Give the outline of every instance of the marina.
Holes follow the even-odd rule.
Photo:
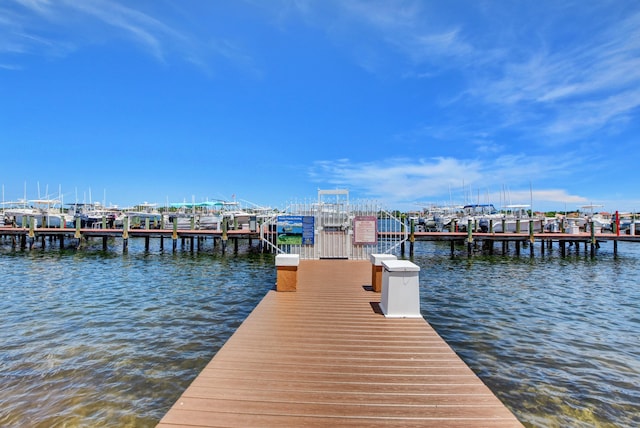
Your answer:
[[[566,2],[274,1],[85,1],[13,0],[0,2],[2,99],[0,138],[4,152],[0,186],[0,428],[420,427],[435,428],[640,428],[640,195],[633,160],[640,129],[638,50],[640,43],[640,2]]]
[[[97,296],[124,287],[122,297],[108,298],[99,318],[89,316],[89,331],[94,332],[94,319],[117,325],[123,335],[139,334],[139,328],[127,328],[109,314],[115,302],[133,310],[129,287],[135,287],[143,300],[141,317],[161,309],[156,302],[148,306],[147,298],[163,299],[148,287],[160,282],[170,295],[175,282],[190,289],[192,282],[208,289],[198,319],[215,320],[201,325],[206,329],[226,328],[213,349],[195,358],[189,350],[174,353],[175,363],[190,365],[188,375],[163,373],[150,375],[171,391],[151,413],[142,409],[146,421],[135,426],[183,426],[189,424],[212,426],[220,422],[226,425],[349,425],[516,426],[536,418],[527,408],[531,399],[521,403],[522,395],[513,395],[514,381],[522,376],[509,366],[497,383],[492,374],[496,364],[485,359],[494,345],[501,347],[504,340],[519,346],[541,337],[523,338],[518,323],[499,324],[516,312],[512,301],[501,314],[486,306],[484,293],[474,297],[469,324],[458,324],[456,311],[470,295],[493,284],[495,278],[501,277],[499,284],[523,286],[519,278],[534,264],[583,264],[588,272],[589,263],[607,267],[607,263],[628,264],[628,255],[618,253],[618,246],[634,255],[638,235],[601,230],[588,223],[576,230],[553,232],[494,232],[490,220],[486,232],[470,218],[463,232],[453,224],[450,231],[416,231],[414,221],[403,221],[372,204],[349,204],[347,191],[329,191],[320,194],[319,203],[298,205],[289,212],[236,227],[223,221],[220,229],[180,228],[176,220],[172,229],[151,226],[151,217],[132,228],[126,216],[122,228],[109,226],[105,218],[96,227],[84,228],[78,218],[74,228],[50,228],[13,225],[0,229],[0,249],[7,260],[45,260],[69,253],[75,259],[95,259],[98,267],[111,259]],[[22,395],[21,337],[10,336],[9,358],[3,363],[11,368],[10,394]],[[219,268],[242,263],[244,259],[257,260],[266,276],[258,275],[249,264],[241,268],[254,272],[238,284],[233,278],[243,273]],[[21,305],[10,292],[18,289],[6,288],[8,323],[21,322]],[[17,279],[35,269],[51,291],[51,261],[14,272]],[[459,284],[477,287],[436,305],[438,283],[456,292]],[[162,318],[188,317],[190,296],[182,294],[169,304],[176,312]],[[624,352],[612,376],[637,373],[635,358]],[[611,411],[625,413],[616,420],[626,421],[634,388],[625,386],[619,391],[623,401]],[[57,381],[75,377],[57,367],[66,361],[66,341],[62,342],[62,355],[51,357]],[[599,395],[594,402],[598,415],[561,416],[569,421],[609,420],[609,409],[601,417]],[[494,327],[476,326],[487,338],[458,339],[478,318]],[[24,417],[21,405],[5,398],[11,413],[0,424]],[[93,334],[85,334],[86,343],[74,348],[74,361],[95,346]],[[541,279],[543,289],[549,287],[551,303],[565,291],[556,289],[552,278]],[[149,273],[158,266],[154,259],[169,266],[168,280]],[[458,278],[476,263],[488,270],[484,275]],[[237,284],[227,297],[207,285],[221,286],[230,280]],[[229,326],[220,313],[230,314],[242,303],[244,310]],[[30,304],[47,308],[52,300],[35,294]],[[562,382],[550,375],[525,386],[533,389],[546,382]],[[83,279],[82,264],[74,262],[64,267]],[[621,324],[637,331],[637,318],[625,316]],[[173,267],[177,261],[200,264],[200,268]],[[100,363],[109,367],[123,357],[108,357]],[[167,381],[178,376],[180,387],[168,387]],[[246,300],[245,293],[256,288],[263,291]],[[103,305],[90,298],[89,312]],[[425,256],[424,248],[436,249],[436,257]],[[467,353],[477,342],[485,345],[474,353]],[[592,282],[575,272],[579,284]],[[440,271],[433,269],[445,261],[451,265]],[[234,256],[224,254],[231,240]],[[212,302],[229,299],[236,303],[219,305]],[[59,335],[46,332],[44,343]],[[145,270],[142,278],[132,275],[137,269]],[[508,359],[513,366],[529,360],[525,360]],[[131,379],[117,385],[128,390]],[[148,351],[138,351],[143,362]],[[526,248],[532,257],[520,257]],[[577,352],[592,353],[590,346]],[[6,265],[6,273],[17,267]],[[493,264],[503,265],[496,273]],[[624,341],[635,342],[633,334]]]
[[[640,129],[639,88],[640,2],[564,2],[308,1],[87,1],[9,0],[0,2],[2,99],[0,138],[4,153],[0,179],[0,428],[120,427],[124,428],[269,427],[415,427],[640,428],[640,195],[633,160]]]
[[[298,252],[305,258],[367,258],[369,253],[399,250],[401,256],[413,255],[415,241],[448,241],[452,257],[462,244],[468,256],[480,253],[505,255],[512,251],[519,255],[527,249],[530,255],[543,254],[556,243],[564,256],[569,251],[580,251],[580,246],[594,258],[601,243],[611,240],[617,257],[618,242],[640,242],[640,222],[633,213],[603,213],[594,211],[599,205],[581,206],[582,211],[549,216],[529,210],[529,205],[506,205],[499,211],[491,204],[472,204],[456,208],[430,206],[415,214],[390,213],[382,207],[366,201],[350,202],[348,189],[318,190],[318,201],[291,204],[283,211],[257,206],[246,208],[235,201],[213,201],[172,203],[159,210],[155,204],[142,203],[131,209],[121,210],[105,207],[98,203],[72,205],[65,212],[59,199],[40,199],[27,202],[26,198],[18,202],[3,202],[0,229],[0,238],[10,239],[10,247],[23,249],[51,245],[81,249],[88,240],[101,240],[103,251],[109,247],[109,240],[120,239],[123,252],[127,251],[129,238],[144,238],[146,251],[150,249],[152,239],[157,240],[159,249],[165,250],[165,240],[174,252],[179,246],[193,251],[200,250],[204,240],[209,240],[225,254],[230,242],[236,255],[242,242],[259,252]],[[283,223],[290,216],[311,219],[303,246],[297,243],[305,228],[301,222],[293,246],[285,246],[284,236],[291,233],[292,225]],[[357,241],[358,229],[363,230],[370,221],[375,221],[368,239],[380,247],[374,251],[371,244],[360,245]],[[317,236],[323,243],[309,253]]]
[[[131,239],[128,253],[122,253],[118,242],[105,253],[99,244],[80,251],[49,246],[39,251],[19,251],[0,246],[0,272],[4,278],[0,293],[3,339],[0,426],[155,426],[275,284],[276,274],[273,254],[250,253],[241,245],[238,256],[223,256],[211,250],[211,241],[203,251],[160,251],[157,245],[145,251],[143,239]],[[582,250],[561,257],[558,245],[537,258],[480,254],[469,259],[463,251],[451,259],[447,242],[416,241],[412,261],[420,267],[420,295],[422,316],[525,426],[638,426],[640,411],[637,385],[640,381],[640,352],[638,346],[640,299],[639,278],[640,245],[621,241],[619,256],[614,258],[612,242],[603,243],[595,260]]]
[[[150,249],[152,240],[158,249],[177,251],[178,248],[186,248],[191,251],[198,251],[206,240],[210,241],[224,253],[228,249],[236,254],[241,245],[253,247],[260,252],[273,252],[276,245],[277,233],[272,228],[216,230],[184,229],[150,229],[142,228],[125,230],[114,228],[42,228],[8,227],[0,227],[0,242],[13,248],[25,249],[42,248],[50,246],[61,248],[69,247],[81,249],[87,241],[100,241],[104,250],[108,248],[109,240],[118,239],[123,252],[128,250],[129,239],[143,239],[146,251]],[[504,233],[470,232],[409,232],[408,226],[405,231],[386,232],[382,231],[378,232],[379,239],[396,239],[402,241],[399,247],[401,255],[412,255],[415,242],[422,241],[445,242],[449,244],[451,255],[455,254],[459,246],[464,246],[468,255],[484,252],[491,254],[505,254],[512,252],[533,255],[546,253],[555,243],[561,250],[561,254],[584,251],[594,256],[601,243],[611,241],[614,246],[614,256],[618,256],[618,242],[640,242],[640,235],[586,232],[572,233],[549,232],[535,233]]]

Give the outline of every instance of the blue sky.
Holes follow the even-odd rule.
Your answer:
[[[640,134],[640,3],[636,1],[443,1],[275,0],[219,1],[197,0],[1,0],[0,5],[0,173],[4,201],[26,198],[64,195],[64,203],[96,201],[126,206],[143,202],[158,203],[236,198],[260,205],[284,208],[288,202],[315,198],[319,189],[349,188],[351,199],[374,199],[391,209],[412,210],[428,204],[531,204],[535,210],[573,210],[589,204],[603,205],[602,211],[640,211],[640,176],[637,164]]]

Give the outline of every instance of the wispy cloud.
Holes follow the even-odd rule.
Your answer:
[[[74,1],[60,0],[53,2],[46,0],[13,0],[18,5],[11,9],[4,7],[12,16],[13,31],[4,31],[4,37],[23,47],[23,51],[41,52],[45,54],[51,54],[55,47],[61,44],[68,45],[72,44],[79,45],[89,44],[105,36],[108,32],[102,31],[106,26],[116,30],[111,36],[126,37],[143,47],[151,54],[160,60],[164,57],[166,45],[184,42],[184,37],[178,32],[149,15],[116,2],[97,0]]]
[[[114,2],[99,0],[77,2],[73,1],[65,1],[68,8],[75,9],[108,25],[121,30],[135,42],[143,46],[155,57],[162,60],[168,45],[177,44],[186,44],[186,37],[152,16],[135,9]]]
[[[15,71],[20,70],[23,68],[18,65],[12,64],[4,64],[0,63],[0,68],[2,69]]]
[[[447,59],[473,54],[473,50],[459,34],[459,26],[454,23],[443,23],[436,14],[427,8],[435,7],[424,2],[413,0],[380,1],[358,0],[328,0],[321,2],[310,2],[306,1],[284,2],[278,10],[279,22],[302,19],[306,24],[324,31],[336,46],[350,54],[354,62],[367,71],[376,74],[385,72],[390,69],[401,70],[400,75],[413,76],[433,75],[433,70],[414,70],[413,67],[427,63],[437,68],[448,68],[454,65]],[[478,56],[476,62],[482,59]]]
[[[508,195],[509,202],[528,203],[532,196],[532,189],[534,185],[533,197],[538,201],[552,204],[586,202],[586,197],[579,195],[572,195],[549,184],[562,182],[564,176],[585,160],[573,154],[561,156],[536,156],[512,155],[499,157],[487,162],[473,159],[465,160],[443,157],[414,160],[405,158],[388,159],[383,162],[354,162],[348,159],[315,162],[310,171],[311,178],[322,185],[327,186],[346,187],[364,196],[382,200],[394,206],[407,206],[418,200],[427,200],[437,203],[464,203],[464,199],[475,200],[479,193],[484,202],[487,198],[493,203],[505,202],[507,198],[505,186],[509,186]]]
[[[637,89],[640,82],[640,75],[636,70],[640,69],[640,13],[629,17],[623,22],[612,22],[610,27],[587,38],[566,42],[564,49],[533,49],[528,52],[528,58],[520,62],[505,63],[499,78],[489,77],[476,81],[470,93],[495,106],[500,106],[513,115],[514,111],[520,115],[520,124],[526,123],[529,114],[533,111],[538,115],[537,137],[551,137],[552,141],[572,141],[598,131],[611,122],[623,120],[640,105],[640,97]]]
[[[179,58],[210,72],[212,62],[220,58],[253,73],[255,68],[250,56],[240,45],[227,38],[217,39],[208,34],[197,34],[188,26],[189,18],[174,11],[167,3],[159,2],[144,4],[103,0],[56,0],[12,0],[12,4],[0,6],[0,54],[30,54],[64,56],[79,48],[109,42],[116,43],[124,41],[138,46],[142,51],[165,63],[171,58]]]
[[[469,4],[463,13],[452,15],[449,9],[418,1],[376,1],[347,0],[329,3],[329,8],[302,1],[299,11],[309,23],[325,30],[339,46],[351,52],[355,62],[372,73],[393,68],[399,77],[435,79],[445,71],[460,78],[449,87],[440,91],[442,106],[454,111],[467,103],[493,110],[492,131],[516,127],[524,129],[534,145],[549,146],[572,141],[595,133],[612,123],[624,123],[640,104],[637,88],[640,84],[640,13],[627,14],[623,19],[601,16],[608,6],[585,5],[581,2],[560,5],[544,3],[530,10],[524,4],[511,6],[507,16],[517,22],[502,22],[500,13],[485,10],[483,4]],[[561,24],[575,21],[575,36]],[[487,122],[476,122],[474,127],[486,127]],[[552,8],[554,13],[544,14],[546,8]],[[450,98],[444,103],[444,94]]]

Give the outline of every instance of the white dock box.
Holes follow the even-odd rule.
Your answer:
[[[276,291],[296,291],[297,287],[297,273],[300,260],[300,256],[297,254],[280,254],[275,257],[275,262],[277,269],[277,274]]]
[[[409,318],[418,318],[422,317],[420,310],[419,281],[419,275],[420,267],[409,261],[403,260],[382,260],[383,269],[382,290],[380,306],[383,313],[386,317]]]
[[[372,278],[371,282],[373,292],[381,292],[382,286],[382,274],[383,270],[382,261],[387,260],[397,260],[397,256],[390,254],[370,254],[370,258],[372,265]]]

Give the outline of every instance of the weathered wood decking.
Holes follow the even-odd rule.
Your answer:
[[[368,290],[371,280],[370,262],[339,260],[300,261],[297,292],[270,292],[256,308],[162,419],[158,427],[197,426],[211,427],[226,426],[242,427],[295,426],[323,427],[330,426],[360,426],[507,427],[522,426],[511,413],[423,319],[387,319],[377,310],[380,294]]]

